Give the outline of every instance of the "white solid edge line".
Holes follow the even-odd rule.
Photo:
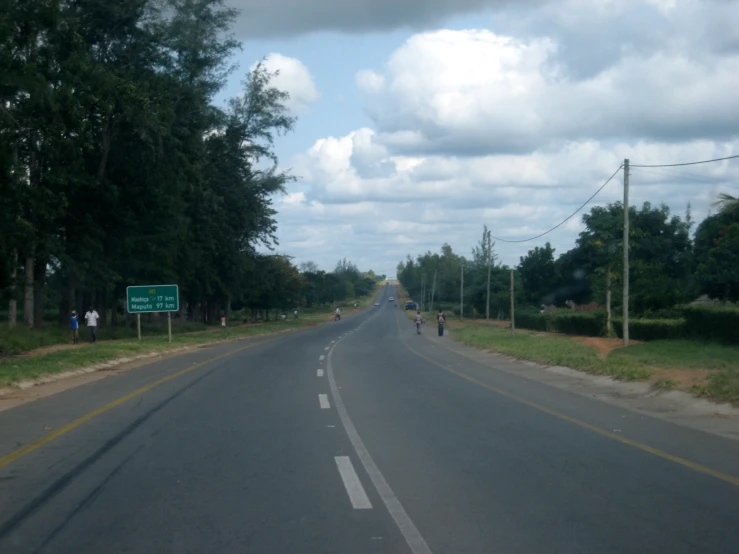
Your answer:
[[[336,456],[335,461],[342,480],[352,505],[353,509],[372,509],[372,505],[362,485],[350,459],[348,456]]]
[[[426,542],[404,509],[375,463],[353,424],[344,405],[334,378],[331,361],[333,353],[338,343],[329,352],[327,366],[327,375],[333,400],[343,426],[365,470],[369,476],[379,495],[396,524],[413,554],[433,554]]]
[[[324,376],[324,370],[322,369],[317,369],[317,377],[319,377],[319,378]]]
[[[320,407],[322,409],[330,409],[330,405],[328,399],[327,394],[318,394]]]

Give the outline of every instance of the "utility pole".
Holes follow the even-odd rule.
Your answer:
[[[511,335],[514,335],[515,329],[515,324],[514,305],[515,307],[514,296],[515,291],[514,284],[514,270],[510,270],[510,300],[511,308],[510,306],[511,316]]]
[[[489,251],[488,256],[488,261],[487,284],[486,307],[486,322],[489,323],[490,301],[490,290],[491,268],[491,264],[492,252]]]
[[[422,312],[424,311],[425,303],[425,275],[426,274],[422,275],[422,292],[421,301],[419,307],[420,311]]]
[[[464,266],[463,261],[460,265],[460,274],[461,278],[460,291],[460,320],[463,320],[463,308],[464,286]]]
[[[623,312],[622,316],[623,324],[623,346],[628,348],[629,342],[629,159],[624,159],[624,219],[623,242]]]
[[[430,300],[430,311],[433,311],[433,305],[435,294],[435,287],[437,272],[435,268],[434,275],[432,286],[432,290]]]

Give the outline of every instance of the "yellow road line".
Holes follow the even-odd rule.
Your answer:
[[[83,416],[7,455],[0,459],[0,468],[4,467],[79,426],[116,407],[161,385],[191,372],[213,362],[275,339],[270,339],[245,346],[209,359],[170,375],[138,389],[131,393],[113,401]]]
[[[739,478],[710,468],[650,446],[637,441],[601,428],[576,418],[546,407],[501,389],[482,382],[463,373],[447,367],[424,355],[408,345],[401,335],[401,341],[408,350],[432,364],[437,366],[446,371],[466,380],[525,405],[601,435],[688,468],[700,473],[706,474],[730,484],[739,486]]]

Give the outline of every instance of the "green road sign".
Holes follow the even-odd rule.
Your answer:
[[[127,309],[129,313],[170,312],[179,311],[179,302],[178,285],[152,285],[150,286],[131,286],[127,287]]]

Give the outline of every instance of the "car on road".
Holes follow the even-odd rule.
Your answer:
[[[392,301],[391,302],[395,299],[393,297],[389,297],[388,301]]]
[[[407,303],[406,301],[405,308],[407,310],[413,310],[417,309],[417,307],[416,303],[409,301]]]
[[[375,306],[380,306],[380,303],[379,302],[375,302],[374,305]]]

